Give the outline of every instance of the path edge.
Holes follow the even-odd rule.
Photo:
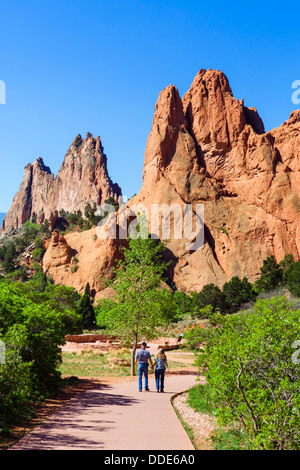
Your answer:
[[[176,408],[174,404],[174,399],[177,397],[186,393],[191,389],[189,388],[187,389],[182,391],[175,394],[171,396],[170,401],[170,402],[175,413],[178,419],[187,435],[193,446],[196,451],[197,449],[193,439],[190,434],[192,434],[192,429],[190,433],[189,430],[189,425],[188,423],[184,421],[179,412]]]

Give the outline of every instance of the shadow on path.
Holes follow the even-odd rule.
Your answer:
[[[140,401],[132,397],[121,394],[114,394],[107,392],[112,387],[106,386],[107,391],[100,390],[90,390],[82,392],[75,399],[71,399],[68,403],[62,406],[56,413],[13,446],[10,450],[42,450],[61,449],[65,448],[72,449],[99,449],[103,448],[103,442],[98,438],[101,434],[110,430],[114,430],[116,426],[116,421],[108,419],[110,415],[108,410],[115,406],[115,411],[114,415],[118,416],[123,407],[129,407],[139,403]],[[98,436],[96,441],[93,437]]]

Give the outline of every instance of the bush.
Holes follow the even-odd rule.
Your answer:
[[[9,423],[27,415],[30,402],[43,398],[57,392],[61,384],[61,377],[58,371],[61,361],[61,350],[60,345],[64,344],[65,333],[80,333],[79,322],[79,316],[76,310],[80,296],[73,289],[62,286],[53,286],[43,275],[25,284],[0,282],[0,339],[4,342],[6,349],[6,365],[0,365],[0,414],[3,420]],[[41,280],[44,284],[43,291],[39,288]]]
[[[82,320],[82,324],[83,328],[85,328],[89,330],[96,328],[96,319],[94,310],[90,296],[90,288],[89,283],[87,283],[84,294],[82,298],[79,303],[78,310],[80,316],[81,316]]]
[[[200,384],[195,387],[192,387],[188,392],[188,398],[187,402],[194,410],[200,413],[205,413],[212,414],[214,410],[214,405],[211,398],[211,394],[210,390],[209,385]]]
[[[39,262],[42,260],[44,253],[44,249],[42,248],[37,248],[33,251],[32,256],[33,260]]]
[[[15,260],[17,255],[16,248],[14,244],[15,243],[10,243],[5,247],[3,252],[2,253],[4,254],[2,267],[6,273],[12,273],[15,269]]]
[[[39,395],[45,396],[56,388],[58,377],[56,371],[60,361],[60,350],[59,345],[63,344],[65,331],[60,317],[58,313],[50,310],[44,305],[38,305],[19,295],[11,289],[4,285],[0,285],[0,327],[6,341],[6,335],[10,335],[12,328],[22,328],[24,340],[18,353],[23,362],[30,364],[31,391]]]
[[[221,425],[226,425],[236,422],[241,423],[254,448],[275,450],[300,449],[300,434],[299,423],[300,405],[299,382],[299,362],[293,359],[296,352],[293,347],[300,336],[299,316],[300,312],[284,298],[275,298],[271,300],[260,300],[256,302],[253,312],[246,312],[226,317],[213,313],[211,328],[207,330],[199,329],[191,334],[191,340],[186,334],[185,336],[193,345],[203,343],[204,350],[199,349],[197,362],[201,372],[206,374],[213,400],[216,405],[216,414]]]

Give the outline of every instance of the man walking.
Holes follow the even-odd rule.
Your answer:
[[[141,393],[142,389],[142,377],[144,373],[145,383],[145,391],[149,391],[148,384],[148,365],[149,367],[148,361],[150,362],[152,369],[154,366],[151,357],[151,356],[150,352],[146,350],[146,346],[147,346],[146,342],[142,342],[141,347],[141,348],[136,354],[136,364],[139,363],[138,370],[139,390]]]

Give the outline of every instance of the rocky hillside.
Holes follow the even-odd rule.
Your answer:
[[[65,157],[62,165],[56,177],[51,172],[40,157],[32,164],[28,164],[25,169],[23,180],[3,223],[1,233],[4,234],[11,233],[29,219],[33,219],[40,224],[46,219],[50,219],[52,214],[56,211],[64,210],[71,213],[79,210],[83,213],[87,202],[98,205],[111,196],[118,198],[121,193],[119,186],[113,183],[109,177],[107,167],[107,158],[104,153],[100,137],[95,138],[88,132],[84,140],[79,134],[70,147]]]

